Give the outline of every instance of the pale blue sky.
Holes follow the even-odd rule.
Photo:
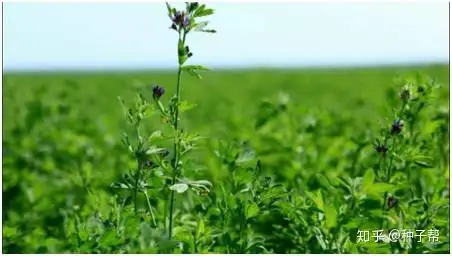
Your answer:
[[[211,18],[211,27],[217,30],[217,34],[196,34],[189,37],[188,41],[194,54],[192,62],[216,67],[233,66],[275,66],[348,65],[448,61],[448,3],[430,3],[426,2],[411,3],[246,3],[209,3],[217,11]],[[9,70],[25,69],[154,68],[170,68],[176,65],[176,33],[168,28],[170,23],[163,3],[39,3],[4,3],[4,69]]]

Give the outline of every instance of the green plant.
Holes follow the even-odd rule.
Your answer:
[[[130,175],[134,181],[129,186],[133,191],[134,212],[138,212],[138,193],[143,192],[146,198],[150,214],[155,226],[155,220],[147,191],[149,186],[147,181],[149,177],[143,175],[143,171],[147,167],[152,170],[157,165],[165,171],[162,177],[170,180],[168,186],[170,191],[168,221],[168,236],[171,240],[173,236],[173,226],[175,198],[175,193],[183,193],[190,188],[199,192],[208,191],[212,185],[209,181],[203,180],[193,181],[185,177],[183,172],[186,167],[184,159],[196,146],[196,141],[202,138],[197,135],[188,133],[181,128],[180,121],[180,113],[193,107],[181,99],[181,80],[183,72],[202,78],[200,71],[208,71],[206,67],[199,65],[191,65],[185,64],[193,54],[187,44],[187,36],[192,32],[216,33],[215,29],[207,29],[208,22],[197,19],[211,15],[214,11],[201,4],[195,3],[187,3],[184,10],[177,10],[166,3],[168,15],[172,22],[171,28],[178,33],[177,51],[178,57],[178,66],[176,86],[176,92],[170,100],[166,108],[160,100],[166,91],[162,86],[156,85],[152,86],[152,100],[147,99],[144,93],[138,93],[135,108],[127,108],[120,98],[128,120],[135,132],[133,135],[136,142],[135,146],[130,142],[129,137],[126,133],[123,140],[136,160],[136,168]],[[158,111],[164,124],[170,127],[172,135],[164,137],[162,131],[155,131],[144,141],[141,130],[141,125],[148,112]],[[171,153],[168,149],[155,146],[154,141],[161,138],[173,140],[173,145]],[[171,159],[169,164],[163,159],[171,154]],[[159,159],[150,159],[154,156],[159,156]]]

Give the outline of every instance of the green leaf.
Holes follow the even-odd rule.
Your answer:
[[[413,154],[408,157],[407,156],[407,161],[413,162],[415,164],[421,167],[429,168],[432,166],[433,158],[425,155],[420,154],[417,152],[413,152]],[[419,154],[414,154],[417,153]]]
[[[322,232],[318,227],[314,227],[312,228],[315,234],[315,236],[322,249],[322,250],[326,250],[326,248],[327,246]]]
[[[249,219],[258,215],[259,211],[259,208],[257,204],[255,203],[252,204],[247,206],[245,213],[246,218]]]
[[[157,138],[162,138],[162,132],[158,130],[156,131],[154,131],[148,138],[148,142],[150,142]]]
[[[323,212],[324,210],[324,204],[322,195],[320,190],[316,190],[316,192],[312,194],[310,195],[312,195],[312,199],[316,205],[318,209],[322,210]]]
[[[252,151],[248,151],[238,157],[235,162],[237,164],[242,164],[250,161],[254,159],[255,155],[256,154]]]
[[[140,223],[140,232],[143,239],[148,240],[148,241],[152,239],[152,230],[148,223],[144,222]]]
[[[201,79],[203,78],[201,74],[200,74],[195,70],[190,70],[186,71],[186,72],[193,76],[198,77],[196,78]]]
[[[193,15],[194,17],[198,17],[197,16],[198,13],[203,11],[206,7],[206,6],[207,5],[203,4],[198,7]]]
[[[413,199],[408,202],[408,204],[411,208],[413,205],[417,205],[419,209],[423,203],[423,200],[419,198],[415,198],[417,199]]]
[[[201,218],[200,221],[199,221],[196,233],[196,237],[198,238],[202,237],[201,236],[205,231],[205,225],[203,220]]]
[[[205,4],[202,4],[202,5],[198,7],[196,11],[194,12],[193,16],[196,17],[201,17],[210,15],[214,13],[214,10],[212,9],[208,9]]]
[[[125,184],[121,182],[115,182],[109,186],[112,188],[119,189],[130,189],[128,188],[130,187]]]
[[[199,6],[199,3],[197,2],[193,2],[191,3],[187,3],[187,10],[190,14],[191,13],[196,10]]]
[[[246,185],[252,182],[253,178],[254,178],[254,174],[252,172],[245,169],[239,169],[241,170],[237,171],[235,175],[235,179],[238,184]]]
[[[192,188],[193,189],[196,191],[197,189],[197,191],[201,190],[205,191],[210,192],[209,186],[208,188],[207,186],[200,184],[190,184],[190,185]]]
[[[421,135],[423,136],[427,136],[435,132],[442,124],[442,120],[438,120],[440,121],[434,121],[426,123],[423,127],[421,131]]]
[[[125,133],[123,133],[122,136],[122,140],[121,140],[124,145],[127,146],[131,145],[131,143],[130,143],[128,135]]]
[[[80,229],[82,230],[79,230],[78,234],[79,238],[81,241],[85,241],[88,240],[89,236],[88,232],[84,229]]]
[[[213,29],[205,29],[203,30],[202,31],[202,32],[209,33],[216,33],[217,31]]]
[[[209,71],[209,69],[208,68],[201,65],[187,65],[182,67],[182,71],[189,73],[190,75],[198,77],[200,79],[202,79],[202,77],[199,71]]]
[[[206,28],[209,23],[208,21],[202,21],[204,22],[200,22],[193,25],[194,31],[200,32],[211,33],[216,33],[216,30],[212,29],[206,29]]]
[[[310,213],[320,213],[324,214],[324,211],[314,206],[311,206],[306,210]]]
[[[173,16],[176,10],[173,8],[172,9],[168,2],[165,2],[167,9],[169,18],[170,17],[171,18],[172,14]]]
[[[107,230],[109,231],[104,232],[101,237],[99,241],[99,245],[104,247],[108,247],[116,245],[121,243],[122,241],[116,237],[116,233],[112,230]]]
[[[375,179],[375,175],[373,169],[367,169],[365,173],[362,182],[363,190],[366,191],[371,188],[372,184],[373,184]]]
[[[407,178],[407,177],[406,173],[402,172],[398,172],[393,175],[392,176],[390,180],[390,183],[396,183],[400,184],[406,182]]]
[[[282,187],[275,187],[266,191],[261,194],[261,198],[262,202],[266,202],[286,196],[287,194]]]
[[[357,229],[359,227],[360,223],[360,221],[356,219],[351,219],[353,220],[349,220],[343,227],[347,229]]]
[[[166,149],[164,148],[158,148],[154,146],[150,147],[146,152],[147,155],[153,155],[161,153],[166,151]]]
[[[331,204],[327,204],[326,206],[325,204],[325,209],[324,211],[326,220],[326,227],[329,228],[335,227],[337,223],[337,215],[336,208]]]
[[[169,187],[169,189],[175,191],[179,193],[183,193],[188,190],[189,186],[188,185],[183,183],[178,183],[180,184],[175,184]]]
[[[206,180],[199,180],[190,182],[192,184],[197,184],[211,187],[213,186],[211,182]]]
[[[202,22],[196,23],[194,26],[195,31],[204,31],[202,30],[206,28],[209,23],[208,21],[204,21]]]
[[[414,161],[415,164],[421,167],[428,168],[432,168],[433,166],[433,165],[423,161],[416,161],[418,160]]]
[[[5,238],[8,237],[12,237],[16,235],[17,233],[17,229],[14,227],[4,226],[3,229],[3,234]]]
[[[360,200],[359,204],[360,208],[370,211],[371,210],[380,209],[381,207],[381,202],[378,200],[370,198],[365,198],[361,200]]]
[[[205,8],[205,5],[203,5],[195,11],[194,16],[195,17],[202,17],[211,15],[215,12],[214,11],[213,9]]]
[[[394,185],[393,185],[386,183],[374,183],[371,187],[366,190],[365,193],[376,196],[376,197],[380,197],[382,193],[387,192],[388,192],[394,189]]]
[[[196,106],[196,104],[191,104],[186,101],[181,101],[183,102],[180,102],[179,106],[179,110],[180,112],[184,112],[189,110]]]
[[[165,251],[172,250],[178,247],[178,242],[173,240],[169,240],[165,239],[165,240],[158,241],[158,247],[160,250],[161,251]]]

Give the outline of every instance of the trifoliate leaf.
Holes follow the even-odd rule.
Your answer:
[[[189,189],[188,185],[183,183],[178,183],[180,184],[175,184],[169,187],[169,189],[175,191],[179,193],[183,193]]]

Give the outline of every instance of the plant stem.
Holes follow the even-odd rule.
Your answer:
[[[380,230],[383,229],[384,225],[384,219],[385,221],[384,217],[386,216],[384,216],[386,213],[386,205],[388,194],[388,192],[385,192],[384,195],[384,199],[382,207],[383,215],[383,216],[380,223]]]
[[[396,149],[397,142],[396,138],[392,136],[391,139],[391,148],[389,161],[389,165],[388,166],[385,158],[384,165],[385,169],[384,170],[384,177],[383,181],[386,183],[389,183],[392,175],[392,170],[394,157],[393,153],[397,151],[397,147]],[[389,193],[386,190],[384,194],[384,199],[382,207],[383,215],[386,214],[387,209],[386,208]],[[407,103],[403,103],[403,104],[397,115],[398,118],[402,118],[403,113]],[[384,222],[384,218],[382,218],[380,224],[380,229],[384,228],[383,227]],[[387,142],[389,138],[387,134],[385,137],[384,144],[387,145]]]
[[[139,161],[137,159],[137,165],[138,167],[134,177],[135,181],[134,188],[134,210],[136,214],[138,210],[137,207],[137,201],[138,189],[138,185],[140,173],[141,169],[140,171]]]
[[[180,91],[181,91],[180,84],[182,72],[182,63],[179,63],[178,70],[176,90],[176,96],[175,117],[174,124],[175,134],[173,150],[174,154],[173,165],[173,177],[171,186],[175,184],[177,176],[179,175],[178,165],[180,152],[179,125],[178,118],[179,120],[179,113]],[[169,224],[168,231],[170,240],[172,237],[173,217],[175,198],[175,192],[173,189],[171,192],[170,201]],[[184,30],[182,41],[185,45],[185,40],[186,34]],[[181,36],[179,32],[179,41]]]
[[[150,212],[154,227],[158,227],[157,226],[155,218],[155,215],[153,214],[152,207],[150,203],[149,197],[147,191],[144,191],[144,194],[146,198],[149,210],[149,212]]]
[[[137,153],[134,154],[136,154],[135,158],[136,157],[137,168],[134,179],[135,179],[134,190],[134,195],[133,193],[134,199],[134,210],[136,214],[138,210],[137,207],[137,205],[138,185],[140,177],[141,167],[140,159],[138,157]],[[139,130],[139,122],[138,122],[135,127],[135,131],[138,142],[138,146],[137,151],[138,153],[140,149],[141,150],[142,145],[141,142],[141,138]]]

